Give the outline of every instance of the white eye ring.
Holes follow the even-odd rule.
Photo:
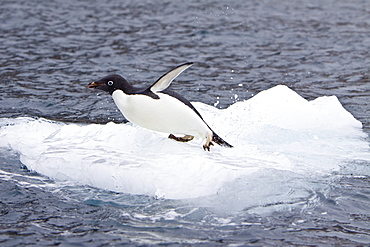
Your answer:
[[[114,84],[113,81],[108,81],[107,84],[108,86],[112,86]]]

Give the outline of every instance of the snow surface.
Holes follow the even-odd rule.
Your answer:
[[[121,124],[109,123],[104,125],[64,123],[32,118],[0,119],[0,147],[10,147],[20,153],[20,161],[30,169],[56,180],[71,181],[82,184],[119,192],[156,196],[160,198],[177,199],[195,198],[227,192],[228,197],[236,195],[269,204],[269,199],[281,194],[294,194],[294,184],[297,179],[330,175],[347,164],[363,160],[370,161],[369,145],[366,139],[367,135],[362,131],[362,124],[346,111],[335,96],[321,97],[311,101],[306,100],[287,87],[280,85],[260,93],[246,101],[238,102],[223,110],[200,103],[193,104],[216,133],[235,147],[231,149],[216,146],[212,147],[210,152],[203,151],[200,139],[187,143],[179,143],[169,139],[165,135],[146,130],[130,124]]]

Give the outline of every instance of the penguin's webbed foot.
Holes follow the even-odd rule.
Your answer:
[[[188,135],[183,136],[185,137],[177,137],[172,134],[171,134],[167,137],[170,139],[171,139],[181,142],[187,142],[193,140],[194,136]]]
[[[205,144],[204,143],[203,148],[205,151],[210,151],[210,146],[211,146],[215,145],[211,142],[207,143],[209,144]]]
[[[210,146],[211,146],[215,145],[212,142],[213,132],[209,132],[208,134],[207,132],[205,143],[203,145],[203,149],[206,151],[210,151]]]

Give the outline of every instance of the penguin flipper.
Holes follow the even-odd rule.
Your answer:
[[[166,89],[174,79],[178,76],[185,70],[194,64],[193,62],[187,62],[189,63],[185,63],[171,70],[165,74],[163,75],[149,88],[153,93],[160,92]]]

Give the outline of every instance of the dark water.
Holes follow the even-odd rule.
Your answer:
[[[307,99],[312,99],[325,95],[336,95],[347,110],[363,123],[365,132],[370,133],[370,0],[343,1],[237,1],[228,3],[221,1],[171,1],[165,2],[143,1],[2,1],[0,8],[0,79],[2,89],[0,93],[0,117],[34,116],[65,122],[101,123],[125,121],[106,94],[98,96],[85,87],[88,83],[109,73],[120,73],[130,82],[144,85],[152,82],[169,69],[183,62],[194,61],[195,65],[171,87],[189,99],[224,108],[239,100],[250,99],[254,94],[278,84],[285,84]],[[174,245],[196,244],[200,245],[303,246],[320,245],[353,246],[370,244],[370,181],[369,176],[350,171],[345,175],[338,176],[325,193],[316,192],[304,208],[277,211],[267,215],[249,214],[248,210],[221,216],[211,209],[194,207],[175,200],[158,200],[144,196],[133,196],[104,191],[89,187],[51,181],[22,167],[17,154],[10,150],[2,150],[0,158],[1,180],[0,193],[0,245],[5,246],[34,245],[84,246],[165,244]],[[173,208],[181,217],[171,217],[167,215]]]

